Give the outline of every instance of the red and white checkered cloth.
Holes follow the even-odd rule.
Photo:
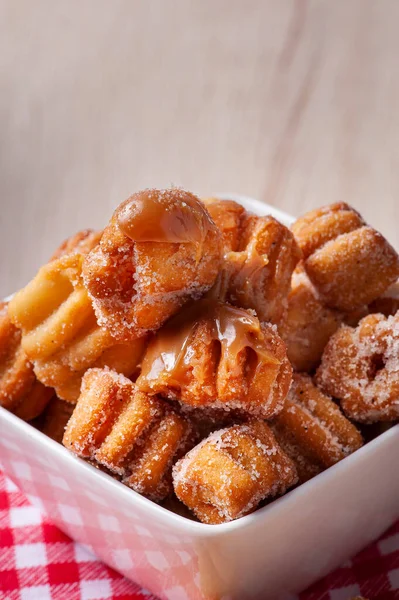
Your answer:
[[[0,600],[157,600],[153,595],[123,577],[97,560],[88,550],[72,541],[44,518],[38,509],[32,506],[14,484],[0,472]],[[399,600],[399,522],[378,541],[374,543],[345,565],[300,595],[299,600],[346,600],[359,594],[373,600]]]

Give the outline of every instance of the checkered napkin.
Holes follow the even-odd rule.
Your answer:
[[[126,579],[100,562],[84,547],[75,543],[54,526],[43,518],[39,510],[32,506],[14,484],[0,472],[0,600],[157,600],[152,594]],[[300,595],[299,600],[346,600],[359,594],[373,600],[399,600],[399,522],[378,541],[373,544],[348,563]]]

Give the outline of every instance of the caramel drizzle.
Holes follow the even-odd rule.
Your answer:
[[[265,336],[258,318],[247,311],[208,297],[192,305],[172,319],[160,330],[147,351],[143,362],[141,376],[143,380],[149,382],[157,379],[161,373],[166,371],[169,375],[168,379],[171,384],[181,385],[195,350],[196,337],[195,332],[198,325],[203,321],[208,322],[211,340],[220,342],[222,359],[231,365],[235,364],[241,352],[248,348],[252,349],[256,354],[258,363],[281,364],[270,351],[265,342]]]
[[[133,195],[118,208],[115,214],[119,227],[124,234],[134,241],[141,242],[194,243],[199,244],[204,241],[207,231],[215,226],[209,215],[200,201],[192,194],[176,189],[169,190],[146,190]]]
[[[245,297],[246,293],[253,287],[255,283],[264,271],[264,269],[269,263],[269,259],[266,254],[260,255],[257,250],[255,240],[253,240],[248,246],[245,251],[235,252],[228,252],[225,256],[227,267],[230,271],[234,281],[235,293],[237,297]]]

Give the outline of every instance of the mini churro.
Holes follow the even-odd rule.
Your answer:
[[[157,329],[189,299],[199,297],[213,285],[219,270],[221,259],[221,235],[206,209],[197,197],[180,189],[163,190],[145,190],[132,196],[117,208],[109,224],[105,229],[99,245],[86,258],[83,269],[84,281],[92,299],[99,324],[109,330],[116,339],[129,341]]]
[[[312,465],[322,470],[331,466],[355,451],[363,445],[362,436],[356,428],[342,413],[337,405],[314,385],[309,375],[295,374],[292,385],[283,410],[274,420],[276,438],[297,465],[298,473],[300,470],[300,482],[303,476],[308,479],[306,466]],[[294,452],[289,450],[290,443],[293,447]]]
[[[296,371],[310,372],[319,364],[324,348],[330,338],[340,326],[344,317],[343,312],[328,308],[322,301],[303,268],[297,268],[292,277],[291,289],[287,301],[287,308],[278,328],[281,336],[286,344],[288,358]]]
[[[308,276],[326,304],[331,307],[349,312],[370,303],[382,294],[399,277],[399,258],[397,253],[383,236],[365,223],[359,213],[345,203],[338,203],[309,212],[294,223],[292,229],[303,253],[304,265]]]
[[[40,426],[39,427],[40,431],[57,442],[61,443],[64,435],[65,428],[74,410],[74,405],[55,396],[50,401],[43,414]]]
[[[189,448],[194,436],[193,428],[189,420],[170,408],[166,403],[155,397],[151,397],[138,390],[134,383],[123,376],[107,369],[89,369],[83,378],[81,394],[65,432],[63,444],[75,454],[95,461],[120,477],[123,482],[136,491],[158,502],[171,492],[171,469],[174,462]]]
[[[261,323],[254,313],[206,298],[187,308],[167,323],[153,338],[143,358],[141,374],[137,381],[138,387],[144,391],[159,394],[195,408],[220,409],[270,418],[281,410],[291,382],[292,368],[287,358],[284,344],[272,325]]]
[[[8,305],[4,301],[0,306],[0,405],[9,410],[24,420],[28,421],[32,420],[41,414],[54,394],[54,390],[37,381],[32,365],[21,346],[21,331],[11,323],[8,313]]]
[[[224,286],[222,298],[236,306],[255,310],[260,320],[278,323],[283,314],[290,285],[291,276],[301,256],[299,248],[291,231],[271,216],[260,217],[249,213],[238,204],[228,200],[206,200],[205,204],[222,233],[224,245]]]
[[[173,467],[173,480],[175,492],[178,498],[191,509],[202,522],[212,524],[227,522],[249,513],[256,509],[262,500],[283,494],[286,490],[297,482],[297,474],[295,465],[279,446],[270,428],[263,421],[256,421],[232,427],[213,433],[193,449]]]
[[[399,312],[395,316],[385,317],[381,314],[369,315],[361,320],[357,327],[342,326],[330,340],[326,347],[316,375],[317,385],[326,393],[338,399],[346,415],[356,421],[366,423],[399,419]]]
[[[33,280],[13,297],[9,306],[9,313],[12,320],[22,331],[21,345],[28,358],[33,364],[36,375],[43,384],[54,388],[60,398],[73,402],[78,398],[82,376],[89,367],[98,367],[107,366],[129,376],[135,372],[146,343],[145,338],[124,343],[117,342],[107,330],[98,326],[90,298],[83,284],[81,273],[83,256],[77,253],[70,253],[43,266]]]

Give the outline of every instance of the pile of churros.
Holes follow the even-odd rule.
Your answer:
[[[345,202],[324,207],[300,217],[290,229],[270,216],[258,217],[233,200],[200,199],[187,191],[172,189],[139,191],[120,205],[103,231],[81,231],[63,243],[27,286],[0,305],[0,404],[83,458],[150,500],[173,507],[185,505],[200,522],[216,524],[234,520],[253,511],[355,452],[369,437],[368,431],[382,430],[399,418],[399,254]]]

